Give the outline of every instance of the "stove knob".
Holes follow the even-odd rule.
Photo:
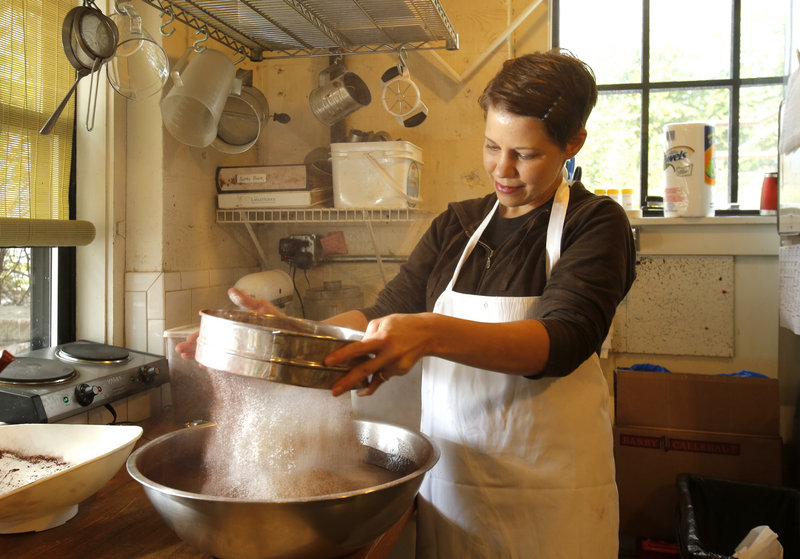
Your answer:
[[[93,402],[95,395],[101,392],[102,388],[98,386],[92,386],[83,382],[75,388],[75,397],[79,404],[83,406],[88,406]]]
[[[158,367],[152,366],[141,366],[139,369],[139,378],[140,382],[145,383],[149,383],[153,381],[160,371]]]

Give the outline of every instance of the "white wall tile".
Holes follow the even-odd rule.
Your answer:
[[[154,320],[148,320],[147,352],[160,355],[164,355],[165,351],[165,347],[163,334],[165,329],[165,321],[162,319],[158,319]]]
[[[106,425],[114,421],[114,418],[110,412],[104,407],[99,407],[88,410],[88,423],[92,425]],[[127,409],[125,405],[125,399],[111,403],[117,415],[117,421],[128,421],[127,416]]]
[[[73,424],[88,424],[88,413],[81,413],[62,419],[56,423]]]
[[[149,320],[154,319],[164,319],[165,315],[164,304],[164,279],[163,274],[159,274],[147,290],[147,317]]]
[[[181,290],[181,276],[180,272],[166,272],[163,274],[164,278],[164,288],[165,292],[172,291]]]
[[[147,301],[146,292],[130,291],[125,293],[125,346],[132,350],[146,351],[147,345]]]
[[[127,272],[125,275],[125,291],[146,291],[158,277],[161,274],[158,272]]]
[[[128,397],[127,401],[128,407],[128,421],[141,421],[151,416],[151,406],[150,391],[145,391],[132,396]]]
[[[227,295],[228,286],[218,286],[214,287],[192,290],[192,309],[197,313],[202,310],[207,309],[232,308],[232,304]]]
[[[198,321],[196,314],[192,312],[191,290],[181,290],[179,291],[168,291],[165,295],[165,328],[172,328]]]
[[[226,288],[232,286],[238,278],[233,269],[213,269],[209,271],[209,286],[225,286]]]
[[[209,286],[209,270],[196,270],[194,271],[181,271],[181,288],[186,289],[203,288]]]

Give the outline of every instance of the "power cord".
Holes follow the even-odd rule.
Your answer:
[[[298,267],[291,263],[290,268],[292,284],[294,291],[297,296],[301,309],[301,317],[305,318],[306,315],[305,312],[303,299],[297,287],[295,276]],[[308,286],[310,283],[307,274],[307,270],[305,268],[303,272],[306,279]]]
[[[111,404],[104,404],[104,406],[109,412],[112,416],[112,421],[106,424],[109,425],[135,425],[135,423],[130,421],[126,421],[118,422],[117,419],[117,413],[114,408]]]

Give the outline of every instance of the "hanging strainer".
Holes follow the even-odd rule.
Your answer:
[[[62,25],[62,46],[66,56],[77,72],[76,78],[72,86],[40,131],[43,134],[50,134],[61,113],[69,101],[81,78],[91,74],[90,91],[91,96],[87,110],[86,125],[87,130],[91,131],[94,125],[94,121],[99,83],[99,78],[95,79],[95,74],[114,54],[118,38],[118,30],[115,24],[98,9],[86,5],[73,8],[68,12]]]

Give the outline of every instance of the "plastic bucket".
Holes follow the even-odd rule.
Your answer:
[[[341,208],[357,207],[362,208],[382,207],[387,208],[415,208],[420,201],[420,183],[422,159],[422,150],[408,141],[393,141],[391,142],[371,142],[335,143],[331,144],[334,207]]]

